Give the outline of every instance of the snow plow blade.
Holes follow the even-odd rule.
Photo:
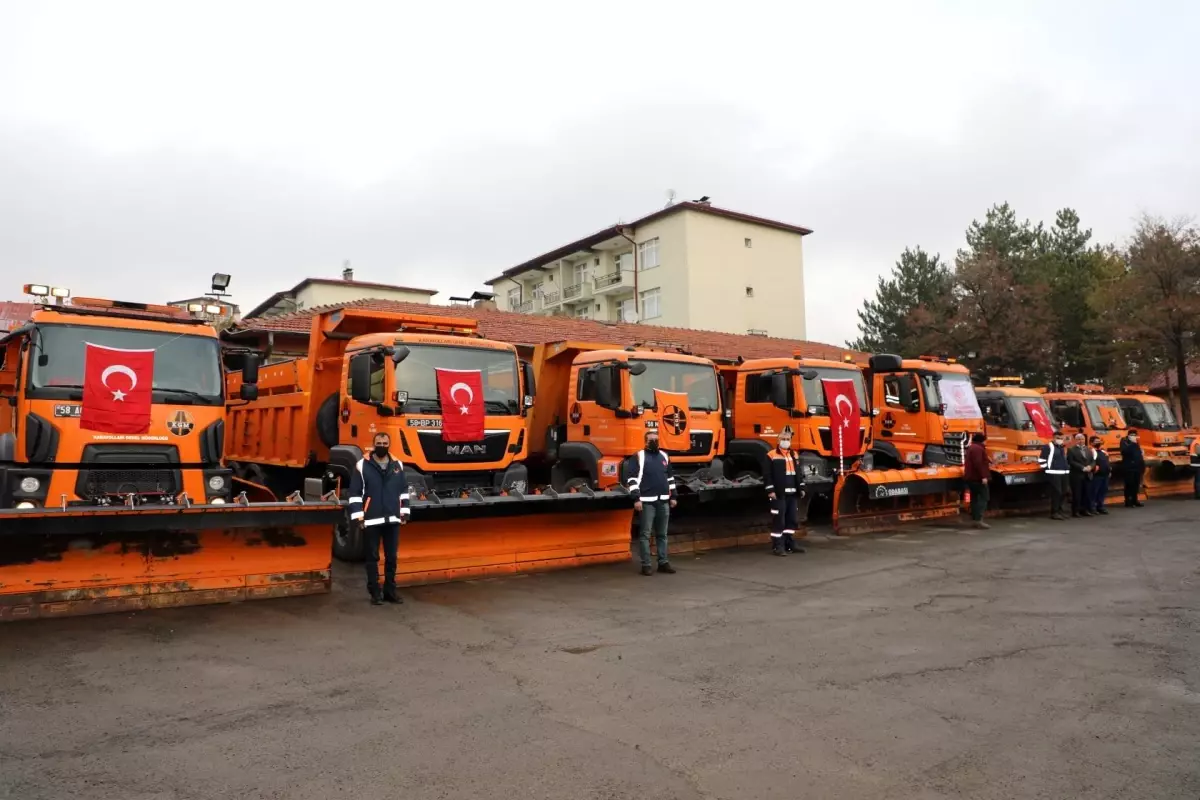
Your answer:
[[[1030,514],[1049,513],[1050,505],[1049,486],[1044,473],[1036,464],[1022,465],[1001,464],[993,467],[989,486],[990,492],[987,515],[991,517],[1021,516]],[[966,503],[964,494],[964,508]]]
[[[585,487],[578,492],[558,493],[548,489],[543,493],[526,495],[510,490],[506,495],[490,496],[475,492],[463,497],[446,499],[432,494],[413,499],[411,522],[401,529],[397,577],[398,585],[416,585],[542,571],[627,560],[629,556],[629,533],[633,515],[633,498],[623,489],[596,492]]]
[[[0,621],[127,611],[329,592],[330,584],[330,545],[335,525],[344,512],[336,502],[293,502],[176,506],[74,506],[0,511]]]
[[[757,497],[765,497],[764,483],[760,477],[748,476],[732,479],[721,477],[711,477],[704,470],[685,477],[676,478],[680,503],[694,501],[704,504],[716,501],[739,501]]]
[[[1194,489],[1194,473],[1187,457],[1147,461],[1143,484],[1143,489],[1147,498],[1160,498],[1184,496],[1192,496]]]
[[[847,474],[836,484],[834,500],[834,530],[839,536],[893,530],[912,524],[958,516],[963,483],[961,467],[940,466],[931,468],[858,471]]]

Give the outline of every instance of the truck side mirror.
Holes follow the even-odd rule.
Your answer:
[[[243,356],[242,371],[242,379],[243,385],[257,385],[259,378],[260,359],[258,353],[247,353]]]
[[[635,376],[643,374],[646,370],[646,363],[639,361],[629,363],[629,370],[630,374]]]
[[[406,346],[400,345],[393,348],[391,354],[391,359],[394,364],[399,364],[409,356],[411,350]]]
[[[533,366],[530,362],[525,361],[521,361],[521,368],[523,377],[525,402],[524,405],[530,408],[533,404],[533,400],[536,396],[536,381]]]
[[[258,399],[259,393],[257,383],[243,383],[239,389],[239,398],[246,401],[254,401]]]
[[[349,369],[350,377],[351,398],[355,401],[366,404],[371,404],[371,390],[372,358],[370,354],[362,354],[351,357]]]
[[[819,373],[815,370],[807,369],[800,372],[801,377],[805,380],[814,380],[819,377]]]
[[[790,410],[792,405],[789,395],[790,376],[787,372],[782,372],[771,375],[770,380],[770,399],[772,404],[776,407],[785,410]]]

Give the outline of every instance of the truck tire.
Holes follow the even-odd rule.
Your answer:
[[[362,530],[360,526],[350,524],[349,519],[343,519],[338,525],[335,531],[333,543],[333,555],[339,560],[344,562],[355,563],[363,561],[365,556]]]
[[[319,438],[325,446],[331,448],[339,444],[339,420],[338,393],[335,392],[325,399],[319,407],[316,416],[316,427]]]

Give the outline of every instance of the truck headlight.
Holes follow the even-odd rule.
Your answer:
[[[36,505],[34,503],[27,501],[23,501],[16,504],[16,509],[29,509],[36,508]]]
[[[222,505],[226,503],[225,499],[220,497],[209,498],[209,504],[216,505]]]
[[[41,486],[39,478],[28,476],[22,479],[19,484],[21,491],[27,494],[33,494],[38,492]]]
[[[208,486],[211,491],[216,492],[220,492],[224,490],[226,486],[226,480],[224,476],[220,475],[212,475],[208,480]]]

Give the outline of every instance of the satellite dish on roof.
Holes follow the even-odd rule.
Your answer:
[[[631,308],[627,308],[622,313],[622,321],[628,324],[634,324],[638,322],[638,315],[637,311]]]

